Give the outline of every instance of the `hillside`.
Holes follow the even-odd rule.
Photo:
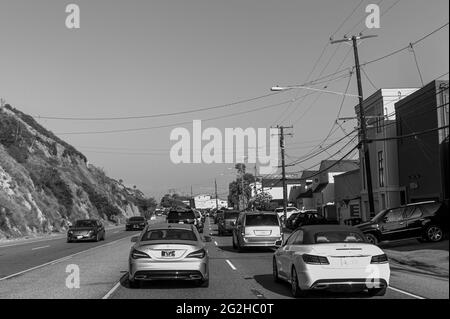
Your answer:
[[[0,239],[28,236],[65,231],[70,223],[79,218],[101,218],[105,223],[143,213],[144,194],[138,190],[128,188],[117,181],[105,175],[103,170],[90,164],[84,155],[36,122],[32,117],[7,105],[0,109]]]

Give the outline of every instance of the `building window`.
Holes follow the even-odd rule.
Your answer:
[[[376,132],[378,133],[382,133],[383,121],[383,116],[380,114],[379,114],[376,119]]]
[[[379,187],[384,187],[385,183],[384,178],[384,165],[383,152],[381,151],[379,152],[378,153],[378,171],[379,183]]]

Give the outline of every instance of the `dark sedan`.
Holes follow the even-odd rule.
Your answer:
[[[126,223],[126,231],[137,230],[143,230],[147,225],[147,220],[143,217],[139,216],[135,216],[128,219]]]
[[[74,225],[69,228],[67,236],[67,243],[78,241],[96,241],[105,240],[105,229],[102,223],[98,220],[77,220]]]

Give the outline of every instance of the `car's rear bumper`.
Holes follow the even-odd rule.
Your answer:
[[[282,244],[282,237],[244,237],[242,238],[241,247],[280,247]]]
[[[126,230],[142,230],[146,227],[144,226],[138,225],[134,226],[136,225],[126,225]]]
[[[139,280],[207,280],[209,277],[209,272],[208,259],[204,259],[192,261],[159,262],[151,262],[150,260],[130,260],[129,265],[129,275],[130,279]]]
[[[353,288],[362,290],[368,288],[381,288],[389,285],[390,275],[390,269],[388,264],[380,264],[378,265],[371,265],[366,268],[358,268],[338,269],[330,268],[326,266],[314,265],[308,265],[303,272],[297,272],[299,280],[299,285],[301,289],[306,290],[315,289],[313,290],[328,289],[336,289]]]
[[[67,238],[68,241],[91,241],[96,239],[97,237],[97,235],[96,234],[92,234],[94,235],[84,236],[80,238],[79,237],[75,235],[69,236]]]

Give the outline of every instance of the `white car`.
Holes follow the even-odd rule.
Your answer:
[[[380,248],[367,242],[363,233],[358,229],[353,227],[336,225],[311,225],[301,227],[291,234],[279,249],[275,253],[273,259],[273,276],[275,281],[285,280],[291,284],[291,290],[294,297],[300,297],[313,290],[337,290],[349,287],[360,290],[367,290],[370,296],[381,296],[385,294],[389,285],[390,269],[387,257]]]

